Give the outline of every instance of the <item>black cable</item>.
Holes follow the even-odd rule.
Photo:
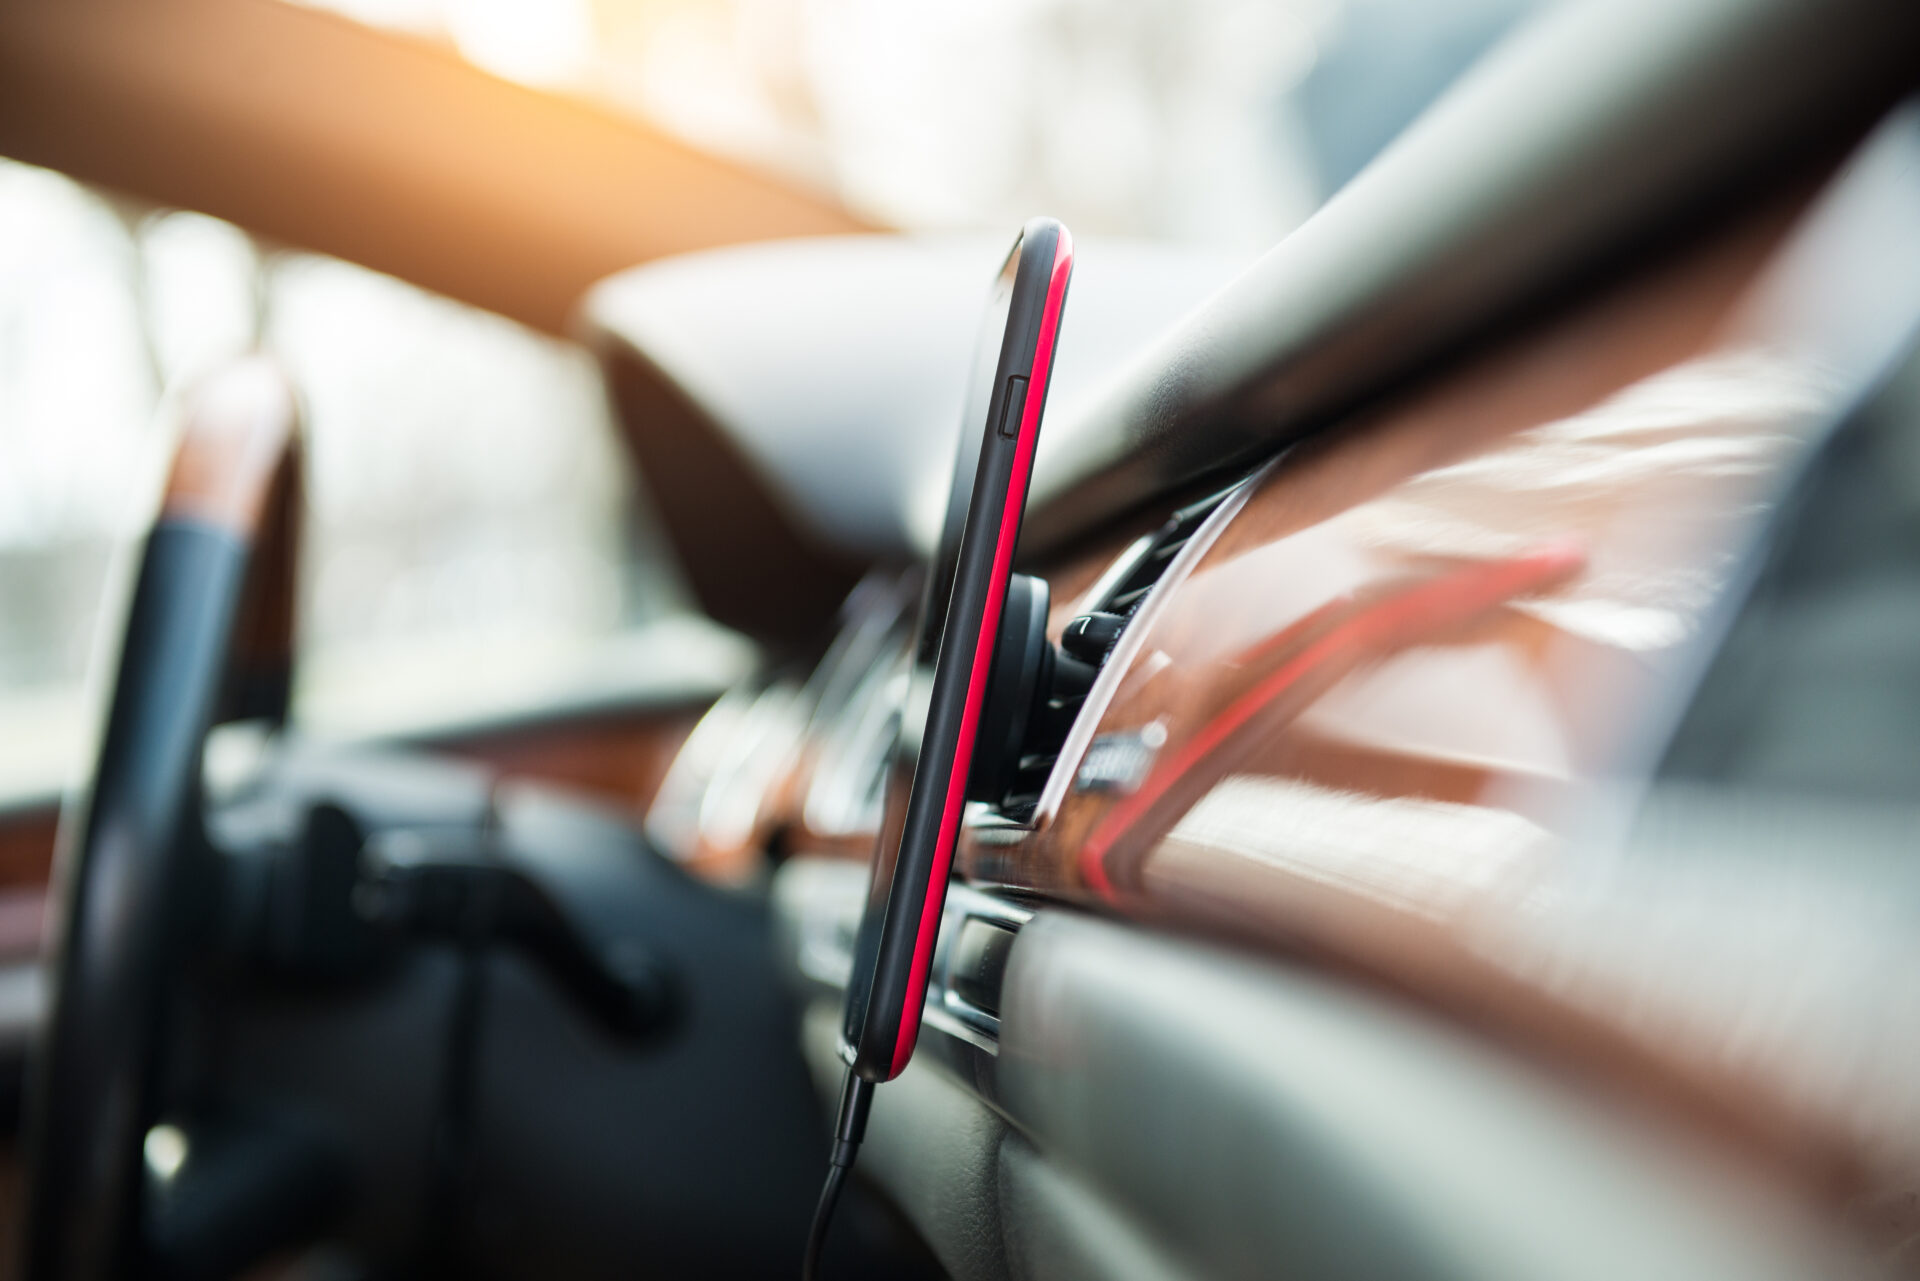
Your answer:
[[[845,1183],[849,1167],[837,1165],[831,1166],[816,1210],[808,1238],[802,1273],[802,1281],[816,1281],[820,1262],[833,1212]]]
[[[819,1266],[832,1216],[863,1138],[874,1088],[873,1083],[857,1075],[850,1068],[846,1074],[835,1127],[830,1167],[809,1233],[801,1281],[817,1281]]]

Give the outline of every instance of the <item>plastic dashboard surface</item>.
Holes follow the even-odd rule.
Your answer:
[[[1031,809],[1016,819],[974,806],[956,866],[972,886],[1329,958],[1437,1007],[1653,1095],[1843,1200],[1920,1178],[1920,1102],[1875,1037],[1886,1024],[1817,1025],[1816,980],[1843,1004],[1874,983],[1863,959],[1811,978],[1754,932],[1729,941],[1724,898],[1711,884],[1662,887],[1659,949],[1644,952],[1619,940],[1651,937],[1624,883],[1597,876],[1606,836],[1620,834],[1720,628],[1756,538],[1810,449],[1884,373],[1920,320],[1920,126],[1899,116],[1819,190],[1783,197],[1368,418],[1272,461],[1186,535],[1108,655]],[[883,575],[850,600],[840,640],[808,683],[746,692],[726,716],[779,730],[734,736],[663,791],[653,822],[697,862],[705,822],[725,818],[732,845],[864,858],[875,826],[892,657],[904,642],[905,585]],[[1154,511],[1042,569],[1053,585],[1053,637],[1090,605],[1167,512]],[[1770,1016],[1764,1054],[1735,1049],[1773,992],[1790,980],[1807,1000]],[[1855,323],[1831,324],[1835,299],[1845,299]]]

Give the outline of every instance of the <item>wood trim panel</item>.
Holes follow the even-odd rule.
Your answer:
[[[58,807],[50,804],[9,811],[0,817],[0,891],[46,886],[51,868],[58,820]]]
[[[1888,976],[1840,966],[1808,978],[1768,953],[1765,932],[1694,886],[1635,902],[1595,891],[1591,851],[1626,824],[1762,519],[1819,435],[1873,385],[1920,320],[1920,127],[1898,120],[1818,193],[1792,193],[1601,297],[1272,466],[1192,565],[1162,582],[1153,614],[1130,630],[1088,702],[1097,741],[1131,746],[1145,765],[1133,779],[1072,788],[1035,829],[973,828],[962,843],[964,875],[1106,911],[1315,955],[1324,964],[1358,971],[1574,1071],[1631,1085],[1792,1172],[1837,1208],[1920,1183],[1920,1103],[1890,1062],[1909,1062],[1920,1018],[1857,1019],[1842,1028],[1815,1011],[1854,1002]],[[1791,1011],[1780,1007],[1779,982],[1798,984]],[[1086,757],[1069,752],[1058,767],[1071,779]],[[1655,900],[1664,923],[1656,946],[1647,910]]]
[[[674,759],[699,719],[696,712],[604,714],[572,722],[512,729],[431,743],[433,750],[482,763],[507,779],[523,779],[562,786],[636,814],[644,813]]]
[[[1524,433],[1592,411],[1626,389],[1710,353],[1740,299],[1785,235],[1804,197],[1750,219],[1727,235],[1469,367],[1362,424],[1302,447],[1265,473],[1243,508],[1229,513],[1200,561],[1162,581],[1150,627],[1130,631],[1090,696],[1086,713],[1101,733],[1128,733],[1159,722],[1169,734],[1161,755],[1175,758],[1187,735],[1196,735],[1264,676],[1340,621],[1338,612],[1314,616],[1330,605],[1355,615],[1436,574],[1473,563],[1450,547],[1413,545],[1386,557],[1369,557],[1372,544],[1400,537],[1384,526],[1397,511],[1438,487],[1451,493],[1449,477],[1470,468],[1529,465]],[[1110,894],[1088,877],[1080,852],[1118,802],[1109,794],[1073,792],[1055,818],[1015,845],[998,833],[965,848],[962,867],[981,878],[1104,901],[1131,887],[1128,877]],[[1539,485],[1462,495],[1462,502],[1506,501],[1509,510],[1476,512],[1478,530],[1524,554],[1561,542],[1592,558],[1591,534],[1613,521],[1627,490],[1586,493],[1584,512],[1567,509],[1567,494]],[[1129,833],[1124,847],[1157,839],[1179,806]],[[1508,627],[1538,647],[1541,628],[1527,616],[1506,614]],[[1517,543],[1503,532],[1524,520],[1532,541]],[[1081,762],[1064,755],[1058,771],[1069,776]],[[1329,672],[1312,687],[1315,694],[1337,682]],[[1230,769],[1223,757],[1210,765],[1215,778]],[[1448,511],[1423,509],[1415,514],[1441,520]]]

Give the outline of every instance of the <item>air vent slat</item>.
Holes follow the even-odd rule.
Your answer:
[[[1191,532],[1185,535],[1169,541],[1157,547],[1150,555],[1149,562],[1162,568],[1176,556],[1191,540]]]
[[[1094,609],[1117,614],[1130,615],[1163,576],[1172,562],[1188,545],[1204,521],[1234,491],[1235,485],[1175,511],[1153,536],[1150,544],[1135,563],[1115,585],[1105,600],[1094,602]]]
[[[1177,526],[1195,527],[1199,524],[1245,481],[1240,481],[1176,511],[1169,519],[1169,524]]]
[[[998,808],[1004,816],[1016,822],[1027,822],[1038,804],[1038,794],[1058,763],[1058,754],[1080,710],[1086,690],[1125,630],[1113,630],[1113,619],[1090,618],[1094,615],[1114,615],[1130,621],[1205,521],[1235,489],[1236,485],[1174,511],[1151,537],[1136,542],[1097,588],[1088,613],[1068,625],[1084,634],[1077,645],[1067,645],[1056,651],[1052,687],[1030,721],[1012,785]],[[1096,646],[1086,639],[1097,632],[1105,644]]]

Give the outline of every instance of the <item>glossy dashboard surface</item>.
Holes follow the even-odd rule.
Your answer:
[[[1920,1112],[1881,1054],[1841,1044],[1779,1010],[1758,940],[1710,955],[1684,923],[1714,919],[1712,894],[1666,895],[1678,942],[1654,964],[1624,945],[1607,843],[1624,834],[1775,507],[1810,451],[1902,351],[1920,315],[1920,131],[1899,116],[1838,172],[1767,203],[1364,419],[1275,458],[1218,504],[1178,549],[1109,654],[1030,810],[1012,818],[975,806],[957,864],[967,881],[1329,959],[1547,1054],[1646,1089],[1788,1165],[1835,1198],[1913,1181]],[[816,671],[742,691],[712,714],[671,772],[650,820],[655,837],[693,864],[745,868],[765,853],[866,857],[878,816],[878,779],[890,732],[888,687],[911,584],[881,576],[855,592],[834,648]],[[1167,512],[1159,510],[1049,565],[1055,638]]]

